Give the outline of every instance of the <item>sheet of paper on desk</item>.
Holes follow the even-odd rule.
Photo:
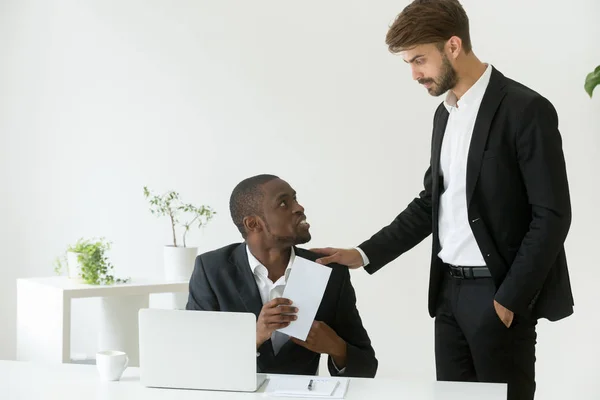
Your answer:
[[[333,378],[317,377],[313,378],[305,376],[279,376],[270,376],[265,388],[264,393],[268,395],[283,397],[321,398],[336,399],[343,399],[347,392],[349,380],[345,378]],[[311,379],[313,380],[312,390],[308,390],[308,384]]]
[[[296,256],[282,296],[291,300],[294,306],[298,308],[297,320],[290,323],[290,325],[279,330],[281,332],[304,341],[307,337],[320,304],[332,270],[330,267],[324,266],[303,258]]]

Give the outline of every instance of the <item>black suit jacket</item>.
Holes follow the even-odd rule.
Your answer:
[[[186,308],[192,310],[243,312],[252,312],[258,318],[263,305],[254,276],[249,265],[245,243],[238,243],[198,256],[189,286],[189,298]],[[369,336],[364,328],[356,306],[356,298],[347,267],[331,264],[332,272],[315,319],[326,323],[343,339],[347,342],[347,362],[343,375],[351,377],[375,377],[378,364]],[[257,365],[258,371],[264,373],[315,375],[319,365],[320,355],[290,341],[285,344],[275,356],[271,340],[267,340],[258,350]],[[319,256],[304,249],[294,248],[297,256],[315,261]],[[330,357],[327,364],[331,375],[339,375]]]
[[[476,240],[497,287],[496,300],[511,311],[537,318],[545,318],[555,321],[573,313],[573,300],[563,244],[571,224],[571,207],[567,177],[557,114],[551,103],[539,94],[493,69],[489,84],[482,101],[473,131],[467,162],[466,191],[469,222]],[[360,246],[371,261],[366,271],[373,273],[433,233],[429,294],[429,313],[434,317],[444,272],[443,264],[437,256],[440,250],[438,235],[439,198],[443,190],[443,179],[440,168],[440,157],[442,141],[449,115],[443,104],[439,105],[434,118],[430,166],[425,175],[423,190],[394,221]]]

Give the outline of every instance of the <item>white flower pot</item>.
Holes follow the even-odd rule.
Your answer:
[[[68,278],[76,280],[82,280],[81,275],[81,271],[82,267],[80,261],[79,263],[78,257],[80,253],[71,252],[67,252],[67,266]]]
[[[184,247],[164,246],[164,269],[165,279],[170,281],[175,280],[189,280],[193,271],[195,261],[198,251],[197,247]]]
[[[167,281],[189,281],[193,271],[196,257],[198,253],[198,248],[194,247],[185,247],[164,246],[164,276]],[[182,293],[174,293],[169,295],[170,301],[169,308],[183,310],[186,306],[188,298],[188,292]]]

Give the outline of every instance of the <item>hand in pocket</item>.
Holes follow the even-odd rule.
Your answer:
[[[511,326],[514,318],[514,313],[503,306],[495,300],[494,301],[494,308],[496,312],[497,315],[504,325],[508,328]]]

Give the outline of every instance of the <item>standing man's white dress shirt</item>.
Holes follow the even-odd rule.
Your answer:
[[[449,116],[442,143],[440,162],[441,171],[443,176],[444,190],[440,197],[439,218],[439,238],[442,250],[437,254],[441,260],[448,264],[463,266],[486,266],[485,260],[477,244],[468,220],[466,190],[466,170],[468,156],[473,130],[480,106],[491,77],[492,67],[488,64],[484,73],[472,87],[458,100],[452,91],[448,92],[444,105],[449,112]]]
[[[467,210],[466,187],[466,169],[469,149],[474,126],[481,103],[491,77],[492,67],[488,64],[484,73],[472,87],[458,100],[452,91],[448,92],[444,104],[449,113],[449,116],[442,144],[440,164],[444,182],[444,191],[440,197],[439,218],[439,238],[442,249],[437,255],[444,263],[462,266],[486,266],[485,260],[476,242],[469,223]],[[357,247],[362,257],[364,266],[369,265],[369,260],[363,250]]]
[[[248,247],[246,248],[249,264],[255,279],[261,298],[263,305],[276,298],[283,297],[283,293],[295,258],[295,253],[293,247],[291,249],[290,259],[287,267],[284,273],[276,282],[272,282],[268,277],[268,270],[253,256]],[[283,345],[289,340],[289,336],[280,332],[274,331],[271,337],[274,353],[277,354]]]

